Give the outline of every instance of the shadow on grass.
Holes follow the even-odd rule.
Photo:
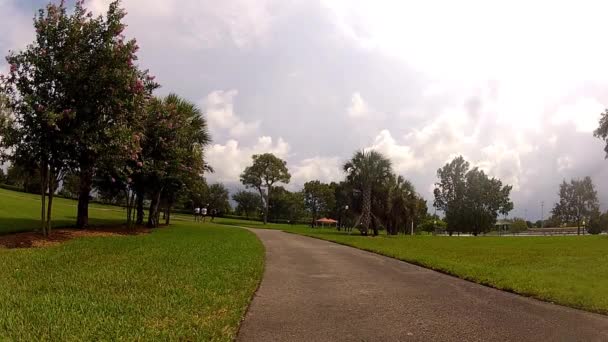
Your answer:
[[[0,235],[22,232],[29,232],[37,230],[40,228],[41,224],[39,219],[23,218],[16,218],[0,217]],[[68,217],[52,221],[52,229],[63,228],[75,228],[76,217]],[[106,219],[90,218],[89,227],[93,228],[99,226],[106,226],[124,223],[124,220],[118,219]]]

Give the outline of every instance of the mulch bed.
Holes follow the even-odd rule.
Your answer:
[[[150,229],[143,227],[137,227],[129,229],[125,226],[117,226],[113,227],[101,227],[82,229],[69,229],[65,228],[52,230],[49,237],[44,237],[41,233],[35,232],[30,232],[18,233],[0,236],[0,248],[6,248],[10,249],[19,248],[37,248],[57,245],[69,240],[82,237],[98,237],[113,236],[136,235],[149,233]]]

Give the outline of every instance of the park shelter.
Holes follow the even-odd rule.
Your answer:
[[[512,224],[512,222],[511,221],[503,220],[498,220],[495,224],[495,226],[496,230],[500,233],[509,231],[510,227]]]
[[[337,226],[338,223],[339,222],[333,219],[327,218],[322,218],[317,220],[316,219],[316,223],[320,223],[322,227],[325,227],[326,223],[329,226],[333,225]]]

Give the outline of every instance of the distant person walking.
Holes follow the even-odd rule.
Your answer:
[[[194,218],[195,222],[199,220],[200,219],[201,209],[198,207],[197,206],[194,210]]]
[[[206,206],[205,208],[204,206],[201,210],[201,215],[203,223],[205,222],[207,214],[208,214]]]
[[[211,218],[210,222],[214,222],[215,217],[217,214],[217,210],[215,209],[211,209]]]

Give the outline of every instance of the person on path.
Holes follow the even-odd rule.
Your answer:
[[[199,220],[201,211],[201,209],[197,207],[194,210],[194,218],[195,222]]]
[[[207,214],[208,214],[207,212],[207,208],[205,207],[204,206],[201,210],[201,215],[203,223],[205,222]]]

